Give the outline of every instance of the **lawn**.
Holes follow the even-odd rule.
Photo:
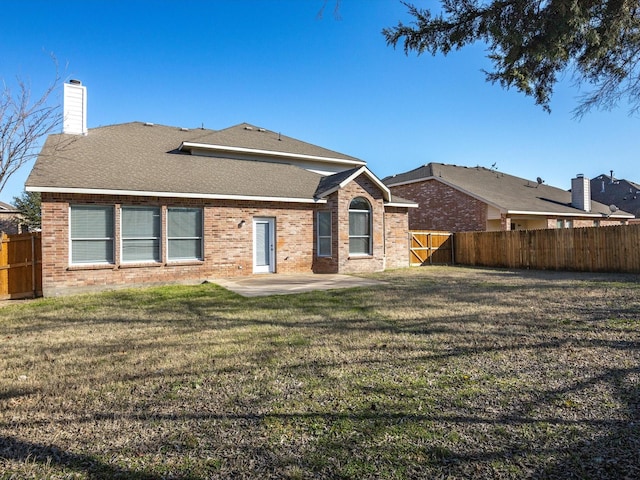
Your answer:
[[[246,299],[212,284],[123,291],[34,301],[0,308],[0,478],[185,478],[354,478],[640,478],[640,284],[638,276],[497,270],[426,266],[371,275],[386,282],[385,286]]]

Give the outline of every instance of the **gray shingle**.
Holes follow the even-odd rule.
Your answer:
[[[218,131],[199,129],[185,131],[179,128],[156,125],[150,126],[135,122],[91,129],[88,136],[50,135],[25,185],[34,188],[89,189],[168,193],[173,192],[185,194],[251,196],[312,199],[321,180],[321,175],[284,163],[254,161],[191,155],[177,151],[182,142],[202,143],[353,160],[358,159],[245,124]]]
[[[466,167],[436,163],[430,163],[407,172],[387,177],[382,181],[388,186],[430,178],[435,178],[452,185],[487,203],[508,211],[518,212],[569,214],[580,215],[581,210],[571,206],[571,193],[565,190],[503,173],[482,167]],[[591,213],[607,215],[611,212],[608,206],[592,201]],[[626,212],[616,212],[621,215]]]

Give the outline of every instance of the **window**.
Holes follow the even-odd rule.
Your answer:
[[[322,257],[331,256],[331,247],[332,239],[331,232],[332,228],[331,221],[331,212],[327,211],[322,211],[317,213],[317,255]]]
[[[352,255],[371,255],[372,251],[371,246],[371,207],[369,203],[365,198],[357,197],[351,201],[349,208],[349,253]]]
[[[122,207],[121,214],[121,228],[122,262],[160,262],[160,209],[157,207]]]
[[[573,220],[566,220],[558,219],[556,223],[556,228],[560,229],[565,228],[573,228]]]
[[[70,212],[71,264],[89,264],[114,263],[114,208],[110,206],[76,205],[71,205]]]
[[[198,208],[169,208],[167,212],[167,226],[168,260],[203,260],[202,249],[203,230],[202,215],[202,209]]]

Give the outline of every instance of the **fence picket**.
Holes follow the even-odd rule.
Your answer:
[[[453,246],[455,254],[455,263],[464,265],[552,270],[597,271],[640,273],[640,223],[630,225],[559,229],[486,232],[462,232],[454,234]]]

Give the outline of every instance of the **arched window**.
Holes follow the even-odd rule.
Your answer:
[[[350,255],[372,255],[371,221],[371,206],[368,200],[362,197],[356,197],[351,202],[349,208],[349,251]]]

